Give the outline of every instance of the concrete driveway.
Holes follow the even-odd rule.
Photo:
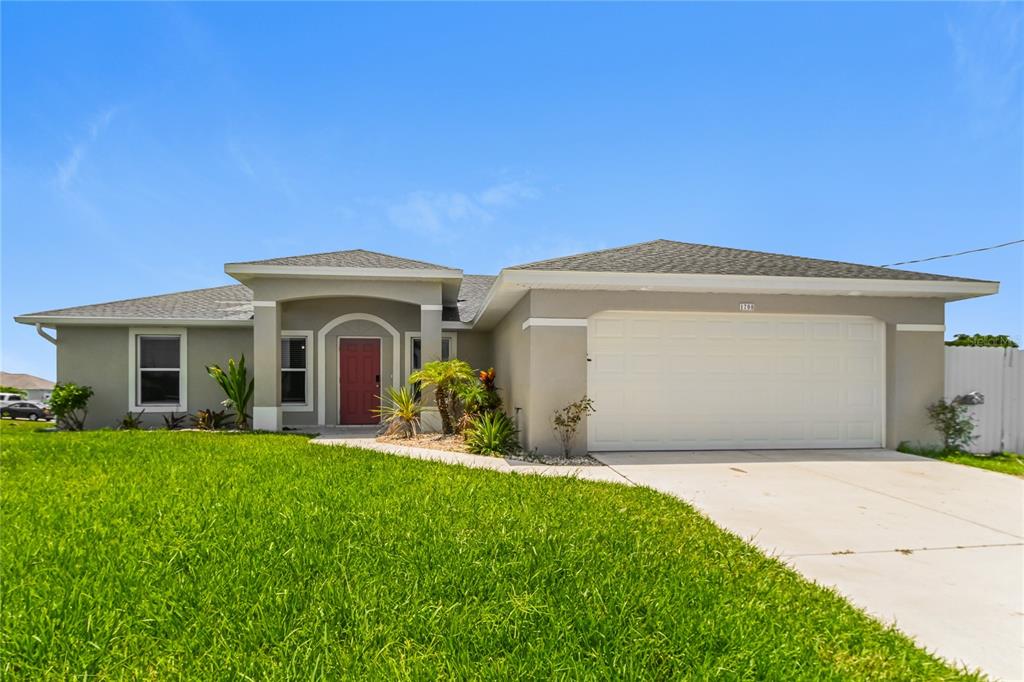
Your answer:
[[[806,450],[628,453],[595,453],[595,457],[634,483],[675,495],[699,508],[715,522],[792,565],[807,578],[835,588],[853,602],[886,623],[894,623],[924,647],[952,661],[978,668],[999,679],[1024,680],[1024,479],[884,450]]]

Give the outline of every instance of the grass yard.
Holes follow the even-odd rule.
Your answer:
[[[929,448],[913,447],[902,443],[897,449],[901,452],[918,455],[940,460],[989,470],[1021,477],[1024,477],[1024,456],[1016,453],[1003,453],[987,455],[978,455],[966,452],[959,452],[948,453],[939,448]]]
[[[312,446],[301,436],[142,432],[47,433],[7,422],[0,427],[0,567],[0,678],[91,676],[145,678],[514,678],[947,679],[968,677],[914,646],[908,639],[868,618],[832,592],[811,585],[672,498],[644,489],[558,478],[507,475],[348,449]]]

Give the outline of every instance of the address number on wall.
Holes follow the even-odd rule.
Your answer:
[[[753,312],[755,309],[755,304],[747,302],[741,302],[739,305],[739,310],[743,312]]]

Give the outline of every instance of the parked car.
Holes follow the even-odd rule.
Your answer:
[[[0,393],[0,408],[5,407],[13,403],[25,401],[27,397],[16,393]]]
[[[19,402],[14,402],[0,408],[0,417],[5,418],[18,419],[28,419],[34,421],[41,419],[48,420],[52,418],[51,413],[47,407],[39,403],[24,401]]]

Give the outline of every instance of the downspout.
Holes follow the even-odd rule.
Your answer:
[[[35,327],[37,334],[48,341],[52,344],[56,346],[57,344],[57,339],[45,331],[41,323],[36,323]]]

